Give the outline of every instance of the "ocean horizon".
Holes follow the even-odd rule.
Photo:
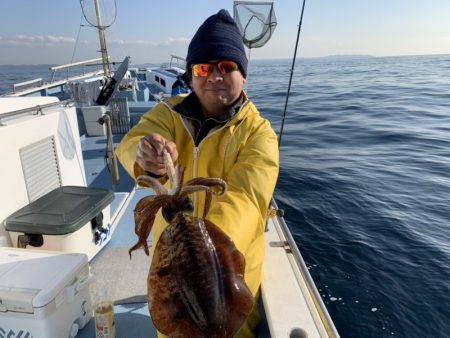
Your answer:
[[[383,55],[361,54],[332,54],[321,56],[311,56],[307,57],[303,56],[297,56],[295,61],[307,60],[330,59],[374,58],[384,58],[407,57],[425,57],[446,56],[450,56],[450,53],[436,53],[434,54],[416,54],[394,55]],[[52,67],[57,65],[70,64],[71,60],[66,62],[54,63],[19,63],[21,64],[6,63],[0,64],[0,66],[35,66]],[[288,61],[292,62],[292,58],[251,58],[249,61],[250,63],[254,61],[257,62],[284,61]],[[139,63],[132,63],[131,67],[145,66],[148,65],[155,66],[159,66],[170,62],[166,59],[165,61],[148,63],[149,62]],[[84,60],[75,60],[71,62],[78,62]]]

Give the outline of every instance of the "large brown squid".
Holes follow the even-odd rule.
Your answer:
[[[143,247],[147,255],[149,254],[147,242],[157,212],[162,207],[163,216],[169,224],[162,233],[156,245],[148,278],[148,305],[153,322],[158,331],[171,337],[230,338],[234,336],[247,318],[253,307],[253,297],[244,280],[245,260],[232,241],[220,228],[205,218],[210,206],[213,193],[220,195],[226,191],[226,182],[218,178],[195,178],[183,184],[183,168],[176,166],[174,170],[167,170],[173,183],[170,191],[154,178],[147,176],[141,176],[136,179],[139,184],[153,188],[157,195],[142,198],[137,204],[135,210],[135,231],[139,239],[129,252]],[[192,216],[193,205],[187,195],[197,191],[206,191],[206,197],[203,218]]]

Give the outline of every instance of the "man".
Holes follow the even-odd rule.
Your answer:
[[[184,181],[197,177],[220,177],[228,183],[228,190],[224,195],[214,198],[207,218],[221,228],[234,242],[239,251],[244,255],[246,262],[244,278],[253,295],[257,297],[261,281],[265,247],[265,233],[266,214],[275,186],[278,175],[278,145],[276,135],[268,121],[264,119],[243,91],[247,73],[247,60],[241,35],[235,22],[225,9],[207,19],[199,28],[190,43],[186,60],[193,92],[187,95],[178,95],[158,104],[143,116],[138,125],[129,131],[117,149],[118,157],[132,177],[147,174],[163,179],[166,172],[163,162],[162,152],[165,147],[175,162],[186,167]],[[256,307],[238,333],[237,337],[251,337],[259,318],[258,308]],[[205,197],[203,192],[194,195],[194,214],[200,217],[203,213]],[[166,224],[159,213],[154,225],[153,243],[157,242]]]
[[[189,79],[187,73],[188,72],[186,72],[181,75],[177,75],[177,80],[173,83],[172,88],[171,95],[174,96],[176,95],[190,92],[189,85]]]

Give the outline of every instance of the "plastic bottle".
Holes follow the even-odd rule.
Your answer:
[[[97,294],[97,298],[94,307],[95,328],[96,338],[115,338],[115,330],[114,307],[112,301],[107,297],[107,293],[105,289],[100,289]]]

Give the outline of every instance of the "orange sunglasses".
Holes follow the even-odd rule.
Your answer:
[[[193,76],[198,77],[206,77],[210,75],[213,71],[213,67],[216,66],[218,70],[221,75],[225,75],[231,72],[239,69],[238,64],[233,61],[226,60],[215,63],[200,63],[192,65],[192,72]]]

